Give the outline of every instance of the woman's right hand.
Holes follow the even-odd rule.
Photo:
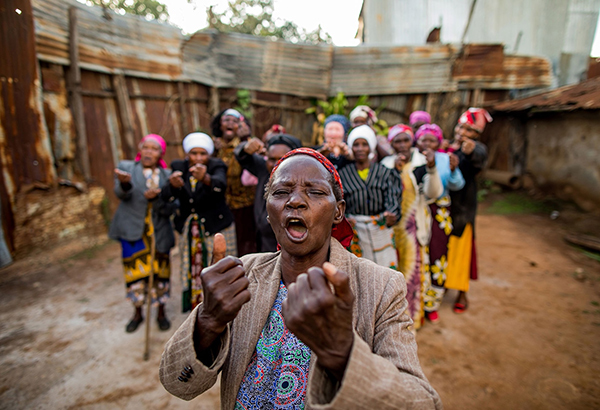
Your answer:
[[[266,151],[265,148],[265,144],[259,139],[254,137],[249,140],[248,141],[244,147],[244,150],[247,154],[252,155],[256,153],[261,154],[262,154]]]
[[[201,276],[204,298],[202,311],[196,319],[196,326],[199,332],[196,342],[197,348],[201,350],[208,349],[216,339],[225,329],[228,323],[236,317],[244,304],[250,301],[251,296],[248,290],[249,281],[245,275],[245,270],[240,259],[232,256],[226,256],[226,243],[223,234],[217,233],[214,238],[213,249],[213,256],[211,265],[202,271]]]
[[[116,177],[119,181],[122,184],[126,184],[131,182],[131,174],[116,168],[114,171]]]
[[[184,183],[182,176],[182,172],[180,171],[175,171],[170,175],[169,180],[170,185],[177,189],[183,187]]]

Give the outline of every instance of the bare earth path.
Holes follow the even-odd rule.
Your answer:
[[[469,310],[461,316],[450,311],[454,293],[449,294],[440,312],[441,322],[435,325],[428,323],[418,332],[419,354],[426,374],[443,399],[446,409],[600,409],[600,264],[566,245],[561,239],[569,223],[552,221],[546,216],[527,215],[515,216],[481,215],[477,226],[480,280],[471,285]],[[167,309],[174,326],[170,331],[161,333],[152,317],[151,358],[147,363],[142,360],[144,334],[141,328],[135,334],[125,334],[124,329],[132,310],[125,300],[119,260],[119,247],[116,243],[73,255],[73,249],[66,248],[21,261],[0,271],[0,409],[34,408],[39,409],[163,409],[218,409],[218,386],[189,403],[170,396],[159,384],[157,372],[163,346],[184,317],[179,311],[179,282],[173,280],[174,296]],[[178,261],[174,256],[174,272],[178,272]]]

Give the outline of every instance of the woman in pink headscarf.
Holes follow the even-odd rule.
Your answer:
[[[166,169],[166,164],[162,158],[166,150],[166,144],[163,138],[155,134],[149,134],[143,138],[139,145],[139,151],[134,161],[129,160],[121,161],[115,171],[115,194],[121,201],[112,221],[109,233],[110,238],[120,241],[122,248],[123,265],[128,298],[134,306],[134,315],[126,327],[127,332],[134,332],[144,320],[141,309],[148,295],[148,282],[151,271],[154,276],[153,281],[154,285],[150,296],[152,301],[158,304],[158,323],[160,330],[169,330],[170,323],[165,314],[164,305],[170,294],[170,273],[169,252],[174,244],[174,236],[169,217],[175,211],[175,205],[169,204],[160,198],[161,188],[168,183],[170,171]],[[155,253],[152,262],[152,239],[154,239]]]
[[[389,168],[394,168],[399,172],[402,185],[401,212],[400,221],[394,227],[394,242],[398,255],[398,270],[403,273],[407,284],[408,311],[414,322],[415,329],[419,328],[424,321],[423,304],[423,284],[427,255],[425,250],[429,242],[430,229],[431,225],[428,205],[428,201],[433,200],[441,195],[443,191],[441,180],[437,170],[434,151],[428,150],[421,153],[414,146],[414,135],[411,127],[403,124],[399,124],[390,128],[388,138],[396,154],[382,159],[381,164]]]
[[[477,279],[477,267],[475,241],[475,218],[477,210],[477,189],[476,176],[484,169],[488,155],[486,146],[478,140],[487,123],[491,122],[492,118],[486,110],[479,108],[470,108],[461,115],[455,128],[455,139],[450,146],[450,151],[455,153],[459,159],[459,167],[465,180],[465,186],[460,190],[450,192],[452,202],[453,230],[448,243],[448,262],[447,279],[445,285],[446,289],[455,289],[459,291],[454,307],[454,313],[462,313],[467,309],[468,305],[466,294],[469,289],[469,279]]]
[[[409,123],[414,133],[416,134],[417,130],[423,125],[427,124],[431,124],[431,116],[428,112],[424,111],[415,111],[410,114],[409,119]]]

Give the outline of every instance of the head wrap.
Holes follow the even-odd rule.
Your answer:
[[[271,137],[267,143],[267,149],[274,145],[284,145],[288,146],[292,150],[302,147],[301,141],[295,137],[287,134],[276,134]]]
[[[285,129],[282,125],[278,124],[274,124],[268,131],[269,132],[279,134],[285,134],[286,130]]]
[[[343,198],[343,187],[340,176],[332,163],[324,156],[318,152],[310,148],[306,148],[302,147],[288,152],[276,163],[271,172],[271,179],[282,162],[295,155],[307,155],[314,158],[323,165],[328,172],[333,176],[335,182],[339,187],[342,193]],[[353,231],[351,226],[345,217],[344,217],[341,223],[333,226],[331,235],[335,238],[345,247],[349,246],[353,237]]]
[[[413,140],[414,142],[414,135],[413,131],[411,127],[404,124],[397,124],[389,129],[388,134],[388,142],[392,142],[394,138],[398,135],[402,133],[405,133],[409,135],[412,141]]]
[[[226,116],[232,116],[237,118],[243,120],[244,118],[240,112],[234,109],[230,108],[228,109],[226,109],[221,116],[221,117]]]
[[[369,145],[370,148],[369,159],[373,158],[375,154],[377,145],[377,141],[375,133],[370,126],[365,124],[355,128],[349,134],[347,143],[350,148],[352,148],[354,142],[358,139],[365,139]]]
[[[443,138],[443,132],[439,126],[435,124],[424,124],[418,129],[415,135],[416,139],[417,140],[426,134],[431,134],[437,138],[440,143],[442,142]]]
[[[412,125],[421,122],[425,124],[430,124],[431,122],[431,118],[430,114],[425,111],[415,111],[410,114],[409,119],[409,123]]]
[[[458,121],[458,124],[466,124],[479,133],[482,133],[487,123],[492,122],[492,118],[490,114],[484,109],[471,107],[465,112],[461,115]]]
[[[196,132],[187,135],[184,139],[182,144],[185,154],[189,153],[192,149],[197,148],[201,148],[205,149],[208,153],[208,155],[212,155],[214,151],[214,144],[211,138],[206,134],[200,132]]]
[[[165,155],[167,145],[164,139],[160,135],[154,134],[149,134],[141,139],[139,146],[140,152],[138,152],[135,158],[135,161],[141,161],[141,147],[145,141],[151,140],[159,144],[161,150],[161,154],[158,162],[158,166],[163,168],[167,168],[167,163],[161,158]]]
[[[352,110],[350,114],[350,121],[353,122],[357,118],[366,118],[368,123],[372,124],[377,123],[378,119],[374,110],[369,107],[365,105],[359,105]]]
[[[351,127],[350,121],[344,116],[339,114],[333,114],[326,118],[324,122],[324,127],[325,127],[331,122],[336,122],[340,123],[343,127],[344,128],[344,132],[346,135]]]

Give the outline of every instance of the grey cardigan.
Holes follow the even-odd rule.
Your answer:
[[[117,240],[137,241],[142,238],[148,201],[144,196],[146,189],[146,179],[143,174],[143,168],[141,163],[128,160],[119,162],[118,169],[131,173],[131,188],[125,191],[116,177],[114,190],[115,194],[121,201],[113,218],[109,232],[109,238]],[[153,210],[152,217],[156,235],[156,252],[167,253],[174,245],[174,234],[169,216],[175,211],[177,204],[164,202],[159,194],[156,199],[151,201]],[[161,168],[159,176],[159,186],[162,187],[167,184],[171,171]]]

